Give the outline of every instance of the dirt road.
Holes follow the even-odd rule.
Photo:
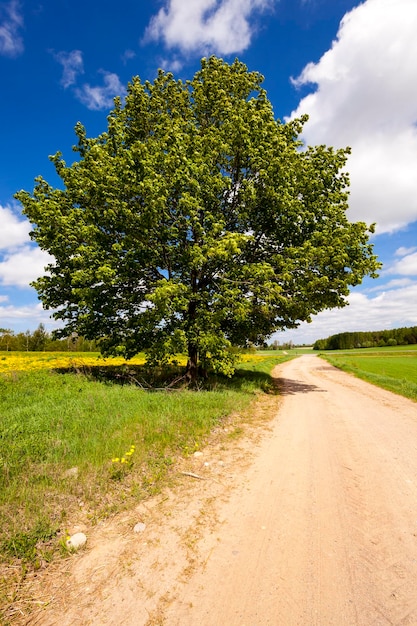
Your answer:
[[[70,562],[65,585],[49,582],[50,605],[26,623],[62,626],[120,624],[126,626],[158,625],[175,626],[417,626],[417,405],[344,374],[313,355],[300,357],[279,367],[282,397],[276,400],[276,416],[256,441],[255,428],[245,441],[225,443],[224,438],[205,450],[202,457],[192,458],[177,486],[164,496],[96,530],[87,553]],[[140,520],[147,526],[140,535],[132,533],[132,523]]]

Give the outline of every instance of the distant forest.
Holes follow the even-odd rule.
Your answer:
[[[0,328],[0,351],[76,351],[87,352],[100,350],[97,342],[83,338],[75,333],[64,339],[55,339],[41,323],[36,330],[16,333],[9,329]],[[343,350],[355,348],[366,348],[402,345],[417,344],[417,326],[413,327],[379,331],[365,332],[346,332],[337,334],[324,339],[317,340],[313,346],[314,350]],[[268,347],[272,349],[291,349],[295,346],[291,342],[280,345],[277,340]]]
[[[346,332],[333,335],[325,339],[321,339],[316,341],[313,347],[314,350],[343,350],[357,348],[367,348],[403,345],[417,344],[417,326],[411,327],[369,332]]]
[[[96,342],[84,339],[75,333],[64,339],[55,339],[52,334],[47,332],[43,324],[39,324],[38,328],[32,332],[28,331],[15,334],[11,329],[0,328],[0,351],[94,351],[98,350]]]

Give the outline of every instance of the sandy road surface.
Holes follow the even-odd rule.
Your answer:
[[[302,356],[279,367],[283,396],[276,405],[277,415],[260,439],[238,444],[234,453],[222,444],[207,450],[192,469],[205,479],[199,480],[184,476],[176,491],[136,511],[136,518],[122,518],[97,532],[88,552],[71,563],[64,595],[61,586],[49,587],[51,606],[29,620],[28,624],[92,625],[243,626],[359,626],[417,625],[417,405],[344,374],[315,356]],[[127,528],[140,517],[148,525],[142,536],[134,535]]]

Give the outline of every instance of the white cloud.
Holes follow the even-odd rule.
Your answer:
[[[413,279],[409,278],[396,278],[398,279],[393,279],[385,283],[384,284],[384,291],[410,286],[414,284]],[[374,292],[381,292],[381,286],[379,285],[368,290],[369,293]]]
[[[393,274],[399,274],[405,276],[417,276],[417,252],[413,252],[415,253],[408,254],[404,256],[390,267],[388,270],[388,273]]]
[[[47,264],[53,261],[53,258],[47,253],[43,251],[37,246],[32,246],[28,244],[13,252],[4,255],[3,259],[0,263],[0,284],[7,286],[29,287],[29,283],[45,273],[44,269]]]
[[[277,333],[272,337],[281,343],[291,341],[296,344],[304,343],[309,344],[321,338],[325,338],[341,332],[372,331],[417,325],[417,309],[415,305],[417,301],[417,282],[412,282],[396,289],[387,289],[374,297],[358,292],[352,292],[348,298],[349,306],[342,309],[335,309],[323,311],[314,317],[311,324],[302,323],[298,329]]]
[[[400,247],[395,251],[395,255],[398,256],[405,256],[414,252],[417,250],[417,247],[412,247],[408,248],[404,247]]]
[[[16,57],[23,53],[24,49],[23,40],[20,33],[20,30],[23,26],[23,18],[21,14],[21,6],[19,0],[11,0],[7,5],[0,6],[0,54],[9,57]]]
[[[0,250],[9,250],[15,247],[23,244],[29,240],[29,233],[31,229],[30,223],[26,220],[20,220],[11,207],[7,205],[4,207],[0,205]]]
[[[50,313],[44,310],[40,303],[33,303],[20,306],[9,305],[5,306],[0,306],[0,327],[12,329],[15,333],[22,332],[28,329],[34,330],[38,327],[39,323],[43,323],[48,331],[59,326],[55,321],[50,319]]]
[[[417,19],[417,2],[413,0],[368,0],[345,15],[340,25],[336,41],[317,63],[309,63],[294,82],[298,85],[315,84],[316,90],[301,100],[293,116],[309,113],[310,119],[305,127],[304,138],[308,144],[326,144],[341,147],[352,146],[352,154],[348,162],[348,169],[351,175],[350,219],[377,222],[377,233],[395,231],[417,219],[417,62],[417,38],[415,34]]]
[[[100,110],[112,108],[114,96],[120,96],[125,92],[125,88],[120,81],[119,77],[113,73],[102,71],[104,85],[92,87],[90,84],[85,84],[80,88],[75,90],[76,95],[81,102],[86,105],[89,110]]]
[[[84,83],[79,87],[75,87],[80,75],[84,74],[83,55],[82,51],[78,50],[73,50],[69,52],[62,51],[57,53],[52,52],[55,59],[62,65],[63,71],[61,81],[61,85],[66,89],[70,87],[74,87],[74,92],[79,101],[80,101],[91,110],[100,110],[112,108],[114,97],[123,95],[125,88],[116,74],[102,70],[99,71],[103,76],[103,85],[92,86],[88,83]],[[134,57],[135,53],[127,49],[121,59],[125,62]]]
[[[167,58],[161,58],[159,62],[159,67],[161,67],[164,71],[168,72],[168,71],[173,73],[178,72],[182,69],[183,65],[183,61],[179,58],[173,57],[169,59]]]
[[[136,57],[136,54],[133,50],[129,49],[128,49],[122,54],[121,59],[124,64]]]
[[[65,89],[75,84],[79,75],[84,73],[83,62],[83,56],[81,50],[73,50],[69,52],[61,51],[57,53],[53,53],[55,60],[60,63],[63,69],[63,72],[61,80],[61,84]]]
[[[255,14],[273,6],[275,0],[166,0],[165,5],[151,20],[145,34],[145,40],[163,41],[167,48],[178,48],[184,53],[192,52],[226,54],[241,52],[249,47],[253,33],[256,29],[254,18]]]

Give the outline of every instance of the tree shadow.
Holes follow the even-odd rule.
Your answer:
[[[175,389],[176,381],[180,382],[183,378],[185,368],[177,365],[167,365],[163,367],[155,367],[151,368],[146,365],[129,364],[117,365],[106,364],[94,365],[86,365],[85,364],[61,368],[55,368],[54,371],[59,374],[74,374],[82,376],[90,380],[108,384],[135,386],[147,391],[154,391],[168,389],[170,388]]]
[[[327,391],[315,385],[308,384],[304,382],[293,379],[284,378],[280,378],[276,379],[277,389],[278,387],[278,393],[283,396],[288,395],[293,395],[303,393],[320,392],[322,393]]]
[[[218,375],[210,375],[203,383],[205,389],[212,390],[225,390],[246,391],[250,392],[256,389],[260,389],[266,393],[275,395],[279,393],[276,382],[276,379],[269,374],[264,372],[250,370],[243,368],[237,368],[233,376],[229,377]]]
[[[88,379],[108,384],[127,385],[132,385],[147,391],[177,391],[185,388],[198,391],[217,391],[228,390],[253,392],[256,388],[268,393],[275,394],[279,393],[275,379],[267,373],[238,368],[233,376],[229,377],[211,373],[206,376],[199,378],[193,386],[185,386],[185,367],[171,364],[158,367],[150,367],[146,365],[129,364],[117,365],[99,364],[101,365],[84,365],[61,368],[55,368],[54,371],[59,374],[74,374],[82,376]]]
[[[319,387],[296,380],[281,377],[277,378],[265,372],[241,368],[237,368],[234,375],[230,377],[213,374],[199,378],[194,386],[186,386],[184,376],[186,367],[172,364],[159,367],[150,367],[146,365],[129,364],[117,365],[99,364],[101,365],[83,365],[64,368],[56,368],[54,371],[60,374],[66,374],[70,373],[82,376],[88,379],[107,384],[127,385],[134,386],[150,392],[167,391],[178,391],[185,388],[198,391],[223,391],[228,390],[252,393],[259,389],[268,394],[285,396],[302,393],[321,392],[325,391]]]

